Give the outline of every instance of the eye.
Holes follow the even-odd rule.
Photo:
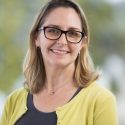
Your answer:
[[[46,29],[46,33],[51,34],[53,34],[58,35],[60,32],[58,29],[50,27],[47,27]]]
[[[80,37],[80,33],[76,31],[68,31],[67,33],[68,37]]]

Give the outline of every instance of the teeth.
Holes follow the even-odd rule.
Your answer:
[[[51,50],[55,53],[66,54],[67,52],[66,51],[56,50]]]

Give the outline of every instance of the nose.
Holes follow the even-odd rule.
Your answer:
[[[57,44],[60,45],[67,45],[67,41],[65,33],[62,33],[60,37],[57,41]]]

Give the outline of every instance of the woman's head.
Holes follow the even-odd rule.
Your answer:
[[[81,21],[80,18],[73,8],[69,8],[59,7],[50,12],[46,18],[44,23],[43,24],[39,29],[39,32],[36,39],[36,46],[40,48],[44,63],[45,69],[51,70],[51,68],[58,69],[68,67],[71,67],[72,64],[72,72],[74,68],[75,61],[77,57],[79,52],[83,45],[82,38],[86,36],[84,34],[82,31]],[[46,72],[48,75],[47,71]],[[65,18],[65,22],[64,20]]]
[[[50,21],[50,18],[53,12],[64,11],[65,11],[65,8],[71,15],[70,11],[74,11],[76,18],[71,16],[71,20],[79,30],[82,33],[83,37],[80,42],[82,42],[72,46],[77,46],[81,44],[82,45],[79,50],[80,51],[76,53],[77,55],[75,59],[75,73],[74,75],[77,85],[80,86],[84,87],[88,85],[88,83],[89,83],[97,78],[97,76],[92,66],[92,61],[91,63],[90,57],[88,52],[89,36],[88,26],[87,23],[86,18],[83,11],[82,10],[77,4],[72,1],[68,0],[52,0],[46,4],[40,11],[33,25],[30,33],[29,50],[27,54],[26,59],[24,65],[24,72],[26,79],[26,84],[27,84],[29,89],[34,93],[36,93],[40,91],[40,90],[44,85],[46,77],[45,66],[44,64],[45,58],[43,60],[44,55],[42,55],[40,47],[42,47],[38,41],[39,41],[38,38],[40,34],[39,28],[40,29],[41,27],[45,28],[48,24],[46,23],[49,18]],[[58,26],[58,24],[51,24],[49,23],[49,28],[50,26],[54,25]],[[74,23],[76,19],[79,24],[79,25]],[[65,19],[61,22],[66,23],[67,23]],[[65,31],[70,29],[60,29]],[[62,26],[60,26],[59,29],[61,28],[65,28]],[[44,30],[44,36],[45,34],[45,29]],[[56,22],[58,23],[58,21],[54,21]],[[59,9],[58,10],[58,11],[55,10]],[[60,16],[59,20],[61,18]],[[73,18],[74,22],[72,20]]]

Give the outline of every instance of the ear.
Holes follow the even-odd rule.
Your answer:
[[[40,44],[38,36],[35,40],[35,43],[36,47],[40,47]]]

